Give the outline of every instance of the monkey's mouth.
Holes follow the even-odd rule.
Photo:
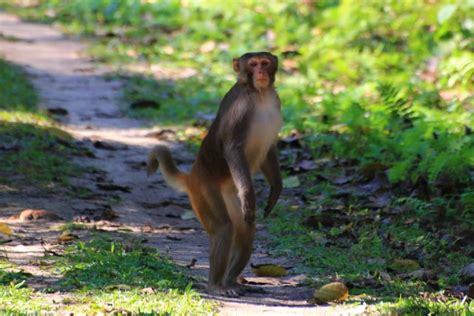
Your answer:
[[[266,85],[267,83],[268,85],[269,80],[265,78],[259,78],[255,80],[256,82],[257,83],[261,85],[262,84]]]

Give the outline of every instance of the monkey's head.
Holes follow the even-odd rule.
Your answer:
[[[275,76],[278,66],[278,58],[269,52],[251,52],[245,54],[238,58],[233,59],[233,68],[238,74],[238,82],[246,84],[252,84],[255,89],[262,90],[272,87],[275,80]]]

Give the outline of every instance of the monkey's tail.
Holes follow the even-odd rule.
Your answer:
[[[169,150],[166,146],[158,145],[153,148],[150,152],[148,157],[147,166],[147,172],[148,176],[156,172],[157,169],[159,168],[166,182],[172,187],[178,191],[186,192],[186,180],[187,174],[182,172],[177,168]]]

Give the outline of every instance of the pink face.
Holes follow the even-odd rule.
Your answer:
[[[255,88],[260,89],[264,88],[268,88],[270,84],[270,78],[269,74],[271,62],[268,58],[264,57],[253,57],[248,60],[247,65],[248,69],[252,74],[253,83]]]

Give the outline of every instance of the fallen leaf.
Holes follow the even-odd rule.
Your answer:
[[[321,304],[325,304],[331,302],[338,302],[346,300],[349,296],[349,292],[346,286],[341,282],[334,282],[325,285],[319,289],[314,292],[313,298],[309,300],[310,303]]]
[[[105,287],[105,290],[108,291],[118,290],[121,291],[127,291],[131,289],[131,287],[127,285],[123,284],[118,284],[114,285],[110,285]]]
[[[12,231],[9,226],[4,223],[0,223],[0,233],[7,235],[11,235],[12,233]]]
[[[79,238],[77,235],[75,235],[68,231],[64,231],[58,238],[58,243],[60,243],[61,244],[70,242]]]
[[[144,288],[139,291],[143,294],[154,294],[156,293],[155,289],[151,287],[146,287],[148,288]]]
[[[386,207],[390,205],[392,201],[392,194],[388,192],[385,192],[379,195],[369,197],[369,201],[371,202],[366,205],[364,205],[364,207],[369,208],[382,208]]]
[[[155,138],[159,140],[167,140],[171,138],[169,137],[174,137],[176,136],[176,132],[174,130],[170,129],[163,129],[155,132],[151,132],[145,135],[145,137],[151,137]]]
[[[76,223],[90,223],[91,221],[90,217],[83,215],[78,215],[73,217],[73,222]]]
[[[354,178],[354,176],[334,176],[321,174],[317,176],[323,179],[332,183],[332,184],[341,185],[345,184],[353,180]]]
[[[19,214],[11,216],[10,219],[12,220],[29,221],[33,221],[45,219],[50,220],[58,220],[62,219],[61,217],[54,213],[53,212],[41,209],[24,209],[24,210],[19,213]]]
[[[155,227],[151,224],[146,224],[142,227],[141,231],[144,233],[152,233],[155,229]]]
[[[413,272],[414,271],[419,269],[420,267],[418,262],[414,260],[410,259],[395,259],[389,264],[388,268],[396,272],[403,273]]]
[[[300,161],[293,166],[293,169],[296,171],[300,171],[300,170],[304,171],[308,171],[315,170],[317,167],[317,165],[315,161],[313,160],[309,160],[305,159]]]
[[[300,182],[298,177],[296,176],[290,176],[292,177],[288,177],[283,180],[283,187],[286,188],[294,188],[300,186]]]
[[[279,277],[286,276],[288,273],[287,269],[279,265],[273,264],[263,264],[255,265],[251,264],[252,271],[258,276],[265,277],[263,276],[274,277]]]
[[[193,211],[187,211],[185,212],[181,215],[181,219],[186,220],[187,220],[191,219],[196,218],[196,217]]]
[[[386,272],[382,272],[384,271],[380,272],[379,274],[381,281],[386,282],[391,282],[392,280],[391,276]]]
[[[360,189],[372,194],[375,193],[380,190],[387,190],[392,188],[392,186],[386,175],[383,173],[378,173],[372,180],[365,184],[361,186],[360,185]]]
[[[408,224],[406,225],[412,224],[416,222],[416,219],[414,218],[410,218],[406,220],[405,220],[404,224]]]

